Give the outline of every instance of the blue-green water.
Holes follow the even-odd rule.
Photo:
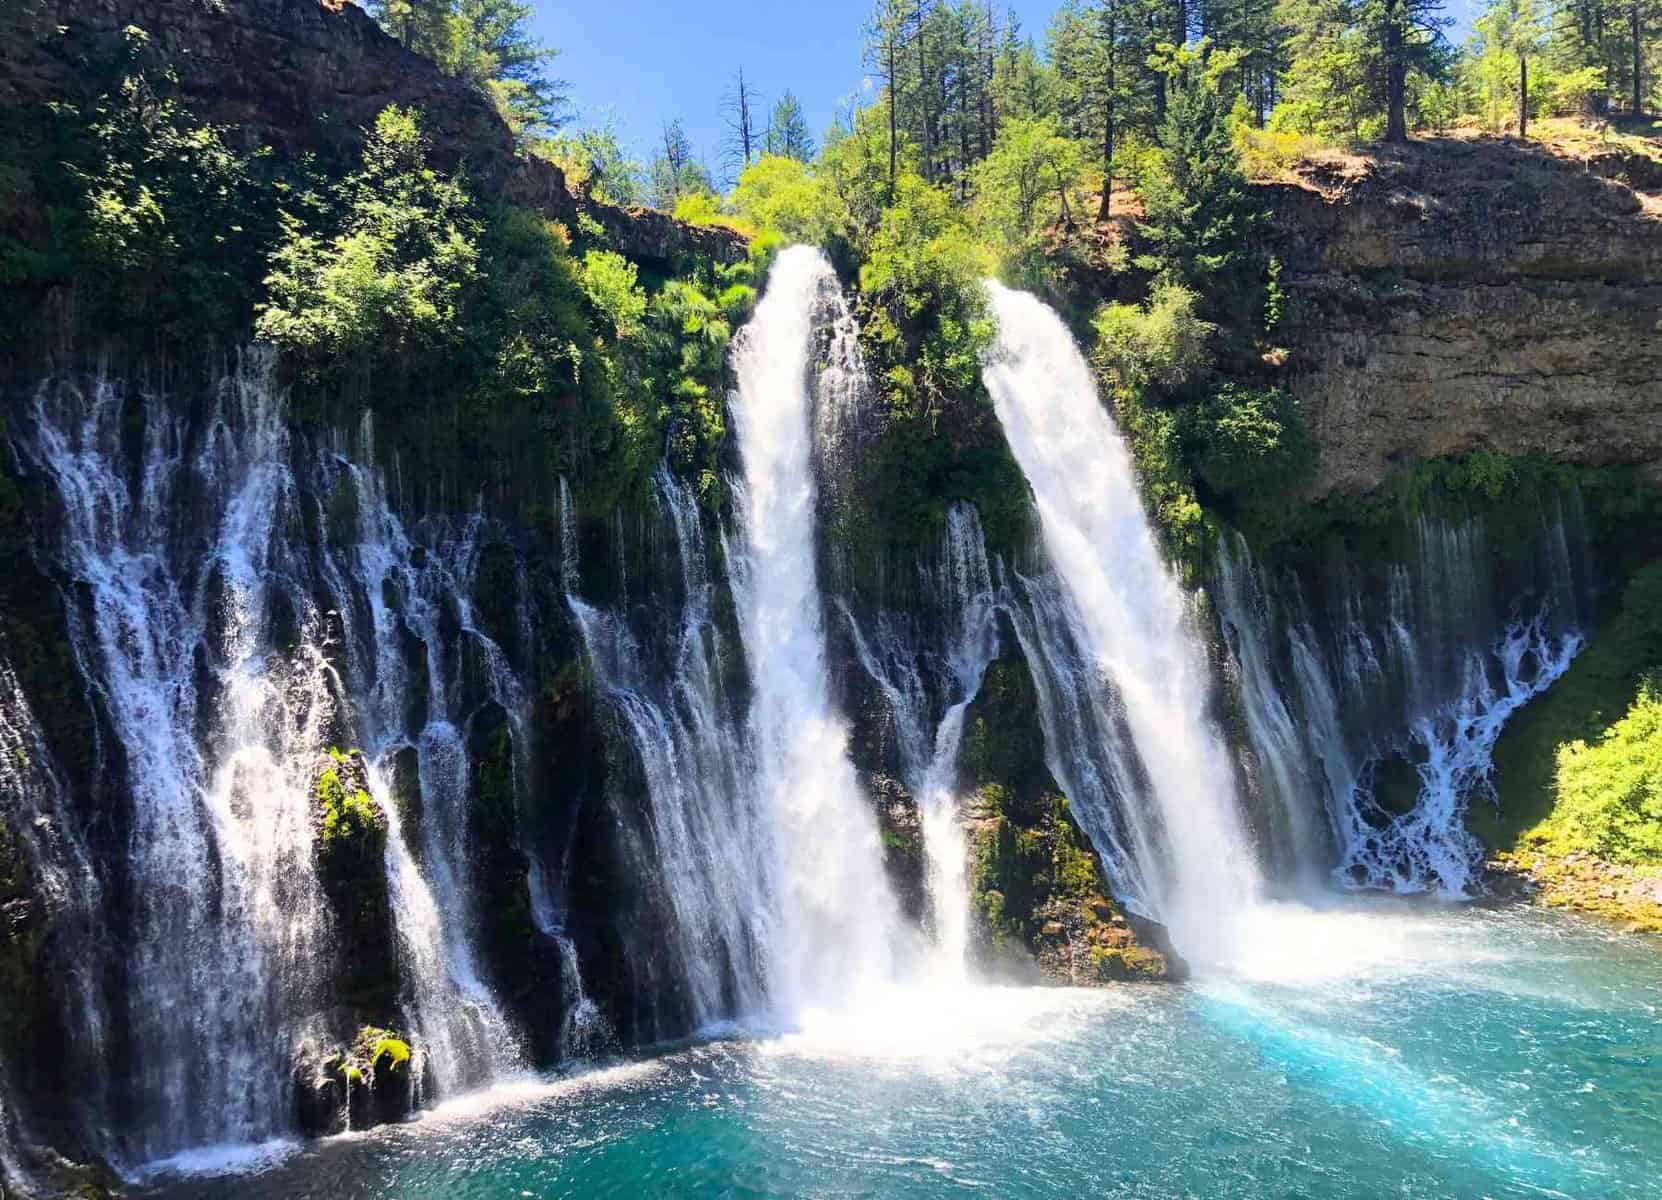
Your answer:
[[[1529,912],[1392,908],[1324,915],[1270,914],[1258,934],[1272,950],[1243,958],[1234,976],[1177,987],[1129,986],[1102,991],[978,989],[897,991],[860,1013],[808,1022],[807,1031],[780,1038],[713,1042],[563,1080],[539,1082],[461,1101],[412,1124],[305,1147],[261,1173],[171,1181],[158,1188],[170,1200],[211,1196],[378,1197],[496,1200],[534,1196],[759,1197],[1338,1197],[1662,1197],[1662,946],[1572,919]]]

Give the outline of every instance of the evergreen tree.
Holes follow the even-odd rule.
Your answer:
[[[1217,92],[1198,79],[1169,90],[1167,116],[1160,129],[1163,170],[1146,182],[1142,193],[1146,213],[1139,230],[1153,250],[1140,264],[1156,271],[1161,280],[1185,287],[1201,297],[1210,319],[1239,322],[1255,309],[1262,263],[1257,241],[1266,215],[1248,191],[1247,181],[1230,134],[1227,117]]]
[[[794,93],[787,89],[781,96],[772,109],[764,139],[764,149],[767,154],[795,159],[804,162],[810,161],[815,155],[815,144],[801,106]]]
[[[411,50],[429,58],[445,72],[466,79],[489,93],[506,122],[520,135],[559,128],[567,119],[566,85],[547,72],[558,51],[533,41],[528,28],[534,10],[522,0],[369,0],[370,11],[393,36]]]
[[[1289,59],[1282,80],[1285,110],[1276,114],[1279,125],[1323,136],[1369,137],[1383,134],[1387,141],[1406,140],[1411,79],[1434,81],[1447,76],[1451,51],[1442,32],[1450,22],[1441,15],[1441,0],[1283,0],[1279,21],[1287,28],[1286,52]]]
[[[1145,0],[1067,0],[1054,21],[1050,36],[1051,57],[1057,79],[1058,107],[1069,132],[1094,147],[1104,173],[1098,220],[1109,218],[1117,139],[1132,122],[1144,120],[1152,98]]]
[[[692,145],[680,121],[675,118],[663,127],[659,153],[652,163],[649,173],[650,202],[655,207],[672,213],[682,198],[715,191],[708,171],[694,160]]]
[[[906,83],[909,47],[917,32],[916,21],[918,10],[912,0],[878,0],[866,28],[865,60],[884,84],[884,102],[887,117],[888,169],[888,191],[891,201],[896,189],[901,131],[900,109],[902,101],[902,90]]]

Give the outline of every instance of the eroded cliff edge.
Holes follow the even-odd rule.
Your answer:
[[[1303,162],[1282,181],[1266,183],[1290,306],[1288,380],[1321,447],[1313,496],[1371,492],[1394,467],[1483,448],[1585,466],[1632,465],[1662,479],[1662,228],[1662,180],[1640,163],[1570,159],[1534,145],[1445,138],[1359,156],[1330,155]]]

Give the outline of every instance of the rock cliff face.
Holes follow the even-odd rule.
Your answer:
[[[479,193],[539,209],[555,219],[572,223],[582,210],[605,229],[613,245],[628,257],[669,267],[690,253],[730,263],[744,257],[743,239],[724,229],[689,226],[657,212],[620,210],[571,192],[562,171],[548,162],[518,156],[513,137],[486,94],[404,48],[351,0],[14,0],[0,16],[0,46],[0,105],[19,115],[39,109],[44,128],[46,103],[98,91],[100,63],[112,62],[135,29],[177,75],[180,99],[198,117],[228,128],[228,137],[250,150],[267,145],[282,155],[355,151],[363,131],[389,103],[421,110],[434,164],[441,169],[465,171]]]
[[[1296,182],[1268,185],[1291,320],[1280,336],[1290,348],[1290,387],[1302,403],[1322,449],[1315,494],[1362,493],[1378,485],[1393,465],[1485,447],[1509,453],[1539,452],[1563,462],[1589,466],[1630,464],[1662,476],[1662,199],[1593,173],[1595,167],[1517,144],[1431,140],[1367,159],[1333,157],[1302,164]],[[1647,186],[1650,176],[1628,173]]]

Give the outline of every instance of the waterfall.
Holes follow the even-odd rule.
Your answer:
[[[31,923],[47,930],[59,951],[50,977],[40,983],[50,991],[68,1034],[69,1061],[52,1064],[58,1078],[71,1080],[83,1110],[91,1144],[102,1148],[110,1124],[108,1081],[101,1064],[109,1042],[108,1017],[101,989],[103,887],[69,794],[55,772],[50,751],[11,664],[0,655],[0,874],[16,860],[25,866],[33,884],[29,891],[41,910],[32,914]],[[15,1116],[8,1108],[12,1095],[0,1060],[0,1192],[27,1174],[13,1145]]]
[[[335,928],[314,862],[314,776],[321,752],[360,743],[369,753],[371,790],[388,818],[387,873],[417,1050],[429,1090],[456,1090],[518,1067],[516,1040],[474,967],[464,822],[467,787],[464,691],[474,677],[515,722],[525,700],[500,650],[475,628],[467,597],[478,522],[428,547],[411,544],[374,470],[294,443],[269,354],[251,350],[225,376],[207,409],[196,414],[163,398],[127,394],[103,378],[83,391],[62,382],[43,387],[19,424],[18,454],[55,491],[63,517],[40,550],[66,588],[71,646],[107,726],[129,811],[116,815],[125,924],[110,948],[126,990],[106,1040],[92,999],[79,1015],[111,1089],[111,1157],[131,1166],[206,1145],[269,1140],[293,1127],[293,1055],[326,1024]],[[424,845],[409,846],[389,781],[398,752],[415,748],[426,820]],[[77,861],[75,822],[49,814],[36,822],[68,856],[64,880],[94,888],[98,876]],[[318,477],[297,478],[295,463],[316,458]],[[106,970],[102,947],[75,970]],[[424,666],[407,666],[414,643]]]
[[[834,274],[821,253],[795,246],[779,255],[756,313],[735,339],[731,358],[738,386],[731,405],[744,475],[734,488],[739,527],[727,548],[740,630],[754,686],[749,720],[757,786],[777,839],[779,927],[774,939],[774,1002],[787,1014],[846,1001],[891,978],[899,916],[882,865],[875,816],[859,788],[848,754],[848,729],[832,702],[821,597],[815,562],[816,489],[812,448],[815,379],[810,372],[815,330],[847,313]],[[821,364],[816,383],[821,394],[835,395],[858,367],[846,356]]]
[[[965,716],[998,649],[995,595],[981,528],[974,506],[958,502],[948,512],[938,566],[919,565],[920,594],[933,600],[938,636],[926,636],[915,621],[895,612],[879,612],[869,632],[844,608],[857,657],[887,701],[894,719],[903,781],[918,805],[922,828],[931,925],[935,940],[937,972],[951,979],[965,976],[969,926],[969,891],[965,836],[959,813],[959,756]]]
[[[1492,749],[1509,717],[1563,674],[1583,644],[1584,540],[1573,494],[1544,508],[1522,570],[1497,566],[1482,522],[1422,514],[1413,521],[1409,559],[1385,565],[1380,579],[1353,567],[1329,571],[1328,593],[1312,610],[1298,575],[1268,578],[1237,535],[1220,544],[1217,594],[1222,625],[1239,669],[1248,736],[1280,825],[1295,832],[1280,857],[1329,869],[1341,885],[1466,897],[1476,889],[1481,847],[1464,827],[1469,804],[1489,794]],[[1382,775],[1394,768],[1408,780],[1405,796],[1383,796]]]
[[[343,550],[331,558],[345,643],[356,658],[352,678],[373,682],[358,700],[373,795],[388,819],[386,866],[401,955],[407,1006],[416,1027],[420,1072],[428,1092],[454,1093],[523,1069],[519,1042],[479,970],[473,942],[477,923],[467,825],[469,766],[465,729],[470,701],[485,699],[501,707],[511,726],[516,776],[523,776],[525,696],[499,647],[477,626],[469,599],[483,521],[476,516],[464,520],[459,531],[435,521],[426,545],[414,543],[390,507],[382,478],[373,468],[338,459],[334,488],[350,488],[356,522]],[[413,751],[422,807],[422,838],[418,848],[406,834],[391,782],[397,759]],[[373,461],[373,434],[366,416],[359,447],[365,462]],[[367,613],[368,628],[355,629],[353,613]],[[470,685],[483,696],[467,696]]]
[[[1129,453],[1099,398],[1090,368],[1061,319],[1032,296],[988,284],[1000,334],[983,374],[1012,450],[1033,491],[1045,548],[1061,586],[1060,596],[1039,596],[1041,655],[1063,640],[1082,660],[1070,675],[1077,694],[1051,701],[1096,708],[1096,722],[1124,730],[1104,747],[1053,747],[1058,778],[1079,810],[1099,803],[1104,791],[1117,796],[1117,813],[1079,814],[1092,840],[1109,828],[1124,829],[1124,841],[1097,842],[1125,899],[1166,922],[1186,955],[1224,953],[1219,919],[1251,901],[1259,888],[1256,868],[1237,802],[1234,772],[1224,741],[1208,717],[1212,680],[1185,596],[1163,560],[1140,501]],[[1074,765],[1102,775],[1090,756],[1106,748],[1109,787],[1084,783]]]
[[[132,806],[124,864],[133,881],[127,945],[127,1021],[134,1061],[126,1104],[138,1119],[117,1150],[126,1161],[156,1159],[200,1143],[267,1139],[287,1126],[288,1047],[280,1034],[320,1007],[320,962],[330,930],[312,858],[309,757],[334,712],[317,624],[302,627],[296,653],[284,662],[267,655],[265,637],[275,600],[305,609],[299,570],[274,532],[296,514],[284,406],[264,382],[270,364],[256,355],[226,378],[200,437],[158,401],[145,404],[100,379],[85,397],[68,387],[41,389],[32,413],[33,450],[64,506],[56,567],[80,597],[70,611],[72,644],[82,672],[93,683],[121,745]],[[131,487],[122,443],[135,415],[143,416]]]
[[[732,1017],[758,1015],[767,1008],[765,948],[771,935],[773,837],[752,784],[753,765],[740,717],[723,681],[732,652],[710,615],[715,586],[709,573],[703,528],[693,493],[661,469],[654,486],[661,520],[671,526],[679,574],[679,611],[666,599],[655,602],[653,615],[669,619],[651,631],[654,654],[630,627],[627,611],[601,612],[570,593],[566,599],[580,631],[596,689],[620,719],[638,759],[645,788],[650,847],[634,847],[638,872],[654,879],[667,898],[672,923],[670,951],[679,980],[687,992],[692,1025],[698,1029]]]

